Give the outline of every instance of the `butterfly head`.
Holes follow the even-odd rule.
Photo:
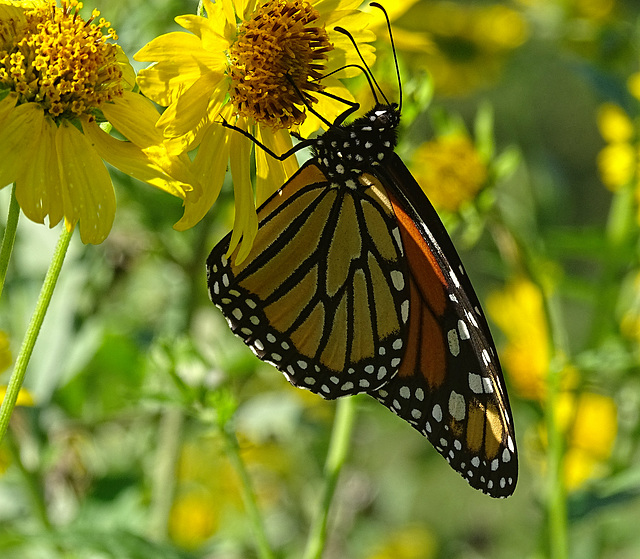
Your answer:
[[[336,126],[330,129],[317,139],[314,149],[316,162],[328,177],[338,179],[356,178],[375,165],[380,165],[386,158],[392,154],[397,142],[397,130],[400,120],[400,113],[398,105],[394,104],[378,104],[363,116],[346,125]]]

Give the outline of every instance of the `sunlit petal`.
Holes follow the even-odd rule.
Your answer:
[[[5,186],[17,180],[22,174],[25,167],[31,164],[27,156],[32,146],[36,141],[43,124],[44,114],[41,108],[34,104],[24,104],[16,107],[5,117],[0,128],[0,185]]]
[[[234,178],[235,214],[233,232],[229,245],[228,255],[234,252],[242,238],[242,243],[236,258],[236,263],[241,263],[249,253],[258,228],[258,222],[254,204],[253,190],[251,185],[249,160],[252,141],[240,134],[233,134],[230,138],[230,164],[231,172]],[[242,123],[240,118],[240,125],[247,123]]]
[[[153,162],[140,148],[133,143],[119,140],[107,134],[94,123],[83,119],[83,130],[93,149],[105,160],[128,175],[153,185],[177,197],[184,198],[186,190],[192,190],[194,182],[187,183],[172,177],[167,173],[173,171],[175,176],[190,176],[188,165],[180,160],[173,159],[165,161],[165,166],[161,167]]]
[[[106,238],[111,229],[115,214],[116,201],[115,195],[109,174],[101,158],[86,137],[74,126],[63,121],[57,130],[55,138],[60,172],[65,218],[71,224],[78,223],[81,238],[84,243],[99,244]]]

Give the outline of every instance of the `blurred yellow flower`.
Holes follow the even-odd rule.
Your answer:
[[[226,445],[220,437],[207,435],[185,441],[182,447],[176,474],[177,481],[176,496],[170,515],[170,534],[173,541],[185,548],[192,549],[200,546],[220,529],[220,521],[226,517],[230,511],[240,511],[243,506],[240,483],[235,472],[228,459]],[[256,480],[254,489],[260,505],[266,508],[282,499],[281,488],[278,483],[274,483],[274,478],[290,472],[290,459],[280,446],[272,442],[261,444],[252,443],[239,435],[240,452],[241,458]]]
[[[217,531],[219,523],[220,509],[218,505],[220,497],[203,488],[179,491],[171,509],[169,519],[169,535],[176,544],[186,549],[195,549],[199,547]]]
[[[412,171],[418,182],[436,208],[453,212],[458,211],[463,203],[472,200],[486,183],[488,176],[488,169],[474,145],[468,136],[462,133],[456,133],[440,137],[434,140],[422,144],[415,152],[412,161]]]
[[[568,490],[575,490],[587,481],[606,472],[606,463],[612,452],[617,433],[617,406],[611,398],[593,393],[584,393],[577,396],[566,392],[560,395],[556,412],[557,420],[560,428],[565,435],[567,447],[564,461],[565,483]]]
[[[599,170],[602,183],[610,190],[615,192],[620,188],[627,185],[634,179],[636,172],[638,163],[637,158],[637,150],[630,143],[615,143],[604,147],[598,154],[597,159],[597,163]]]
[[[501,360],[513,386],[521,397],[542,402],[546,399],[550,359],[549,334],[544,310],[542,294],[537,286],[526,278],[512,280],[503,290],[491,293],[487,299],[487,310],[490,316],[506,336],[506,346],[500,350]],[[561,386],[565,390],[575,385],[577,373],[573,367],[567,366],[562,372]]]
[[[16,406],[25,406],[30,407],[34,405],[34,401],[33,397],[29,391],[25,388],[21,388],[18,394],[18,397],[16,402]],[[7,386],[0,386],[0,403],[3,401],[6,394]]]
[[[193,440],[186,441],[183,445],[177,468],[176,496],[169,516],[169,535],[175,543],[187,549],[196,549],[219,530],[219,521],[230,507],[239,508],[241,504],[240,492],[235,475],[225,458],[224,446],[218,437],[200,437]]]
[[[519,4],[531,8],[538,8],[557,13],[560,9],[568,16],[588,20],[598,21],[607,18],[613,10],[616,0],[517,0]]]
[[[372,554],[368,555],[368,559],[429,559],[437,557],[437,547],[435,536],[423,526],[410,525],[396,531],[392,532],[388,540]]]
[[[599,108],[597,114],[597,125],[602,136],[605,141],[611,143],[629,142],[634,137],[634,126],[626,112],[620,107],[612,103],[604,103]]]
[[[317,80],[346,64],[359,63],[355,50],[346,36],[334,29],[339,25],[349,29],[368,62],[373,62],[373,50],[367,43],[374,38],[373,33],[365,30],[369,17],[358,10],[360,0],[338,0],[328,3],[321,0],[231,0],[215,3],[203,0],[208,18],[187,15],[176,18],[177,23],[193,34],[173,32],[154,39],[134,56],[136,60],[155,63],[138,74],[138,82],[145,95],[167,108],[158,124],[172,152],[179,153],[199,147],[194,163],[195,174],[207,187],[201,198],[187,194],[183,218],[175,226],[183,231],[201,220],[216,200],[221,188],[229,160],[234,183],[236,212],[229,254],[243,241],[236,259],[241,262],[248,254],[257,230],[257,219],[250,176],[251,160],[255,156],[256,174],[256,201],[259,205],[291,176],[298,167],[294,156],[281,163],[257,148],[251,156],[252,142],[242,134],[222,126],[223,120],[247,132],[275,153],[282,154],[293,146],[288,130],[293,127],[304,136],[318,129],[320,122],[305,109],[305,101],[331,122],[347,106],[321,93],[326,92],[344,99],[353,99],[348,91],[335,76]],[[354,68],[342,72],[342,76],[354,75]]]
[[[597,162],[602,182],[611,192],[638,181],[640,160],[635,131],[635,125],[625,111],[617,105],[610,103],[605,103],[598,108],[597,121],[599,130],[603,138],[608,144],[598,153]]]
[[[487,299],[487,309],[490,316],[505,334],[507,342],[505,347],[500,352],[502,362],[514,388],[522,397],[541,401],[545,399],[550,355],[548,337],[548,330],[544,312],[542,294],[536,285],[524,278],[511,281],[502,291],[492,292]]]
[[[86,22],[79,14],[82,4],[75,0],[62,1],[59,8],[54,0],[0,0],[0,188],[15,182],[17,200],[24,214],[33,221],[43,223],[47,217],[51,228],[64,219],[69,232],[78,222],[82,242],[100,244],[109,233],[114,219],[116,201],[110,177],[103,160],[124,172],[181,198],[191,187],[185,181],[189,178],[187,160],[170,157],[162,145],[162,137],[154,126],[159,115],[152,104],[140,95],[132,93],[135,76],[122,50],[107,40],[118,40],[115,32],[96,9]],[[130,140],[125,142],[110,136],[99,125],[106,119]]]
[[[437,92],[446,95],[456,95],[465,94],[496,79],[508,54],[527,40],[529,32],[527,23],[517,11],[501,4],[485,5],[469,5],[445,1],[420,2],[397,22],[402,33],[424,34],[435,47],[424,50],[417,42],[415,63],[422,65],[432,74]]]

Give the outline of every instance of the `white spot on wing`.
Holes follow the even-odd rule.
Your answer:
[[[469,331],[466,324],[463,320],[458,320],[458,329],[460,336],[461,340],[468,340],[470,337]]]
[[[461,421],[465,418],[466,412],[466,404],[464,396],[453,391],[452,391],[449,398],[448,407],[450,415],[457,421]]]
[[[450,275],[453,282],[457,289],[458,287],[458,290],[461,286],[458,279],[456,275],[452,269],[450,269]]]
[[[437,422],[441,421],[443,416],[442,414],[442,410],[439,404],[435,404],[432,410],[432,414],[434,418]]]
[[[469,386],[472,391],[477,394],[483,394],[483,388],[482,377],[476,373],[470,372],[469,375]]]
[[[391,270],[391,278],[394,286],[397,291],[404,289],[405,283],[404,276],[401,271],[397,270]]]
[[[447,334],[448,342],[450,352],[454,357],[458,356],[460,352],[460,348],[458,335],[455,329],[450,329]]]

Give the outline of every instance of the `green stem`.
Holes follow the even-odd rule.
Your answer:
[[[336,413],[328,452],[325,464],[325,478],[319,507],[312,523],[305,552],[304,559],[320,559],[325,546],[327,534],[327,526],[329,511],[340,473],[345,462],[350,445],[351,435],[355,421],[356,410],[355,399],[351,397],[346,397],[338,400]]]
[[[184,416],[182,409],[175,407],[171,407],[163,410],[162,416],[158,432],[158,440],[155,461],[154,473],[152,481],[151,501],[149,509],[149,526],[148,533],[154,540],[162,542],[167,540],[169,519],[174,497],[176,485],[176,469],[180,454],[183,430]]]
[[[64,226],[57,245],[49,268],[46,275],[38,300],[19,353],[16,360],[15,366],[10,378],[5,397],[0,408],[0,442],[3,439],[8,427],[10,418],[14,408],[25,377],[27,367],[30,359],[60,273],[73,232],[68,232]]]
[[[43,527],[48,531],[53,528],[49,519],[42,489],[41,481],[35,473],[27,469],[22,461],[19,448],[12,431],[13,430],[9,430],[4,442],[11,456],[13,462],[17,467],[24,480],[33,504],[35,515],[40,521]]]
[[[221,425],[220,430],[226,442],[226,454],[240,479],[243,501],[252,523],[256,538],[257,551],[261,559],[273,559],[276,557],[270,547],[262,517],[259,510],[253,485],[247,470],[240,454],[239,445],[235,433],[230,432],[227,426]]]
[[[564,464],[565,442],[556,417],[562,379],[568,358],[569,348],[560,303],[557,296],[547,292],[543,285],[543,295],[545,303],[545,310],[550,330],[550,345],[552,349],[552,356],[549,368],[547,387],[547,396],[545,404],[545,414],[548,442],[548,478],[547,513],[549,536],[549,550],[551,559],[568,559],[568,530],[566,488],[564,482]]]
[[[12,190],[6,226],[0,251],[0,297],[3,290],[7,271],[15,239],[20,211],[15,192],[15,183]]]

